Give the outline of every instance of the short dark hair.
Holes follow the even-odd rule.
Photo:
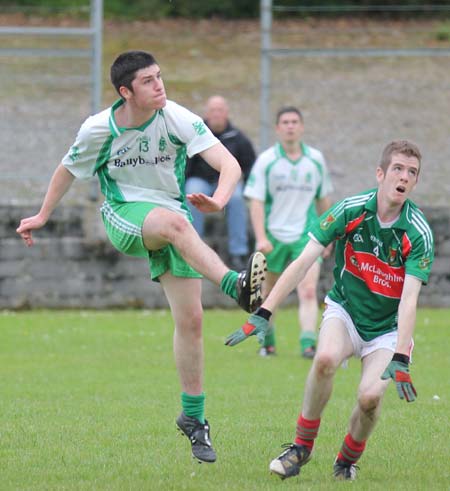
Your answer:
[[[417,158],[419,165],[420,170],[422,156],[420,151],[417,145],[410,141],[406,140],[395,140],[386,145],[383,151],[379,167],[384,171],[385,173],[391,162],[393,154],[400,154],[404,155],[408,157],[413,157]]]
[[[121,86],[124,86],[130,90],[132,90],[131,84],[135,77],[138,70],[157,64],[156,59],[150,53],[142,51],[132,50],[134,51],[128,51],[121,54],[116,58],[111,67],[110,72],[110,79],[117,92],[120,94],[119,90]]]
[[[285,106],[281,108],[277,111],[276,118],[276,124],[278,124],[280,119],[283,114],[290,113],[296,113],[299,117],[302,123],[304,122],[303,117],[301,112],[297,107],[293,106]]]

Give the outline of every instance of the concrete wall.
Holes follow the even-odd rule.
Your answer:
[[[15,231],[20,219],[36,212],[37,207],[24,206],[0,205],[0,308],[9,309],[40,308],[166,308],[167,304],[160,285],[149,280],[148,266],[145,260],[124,256],[113,249],[104,235],[97,204],[88,204],[84,206],[59,207],[45,228],[35,233],[36,243],[33,248],[26,248]],[[450,307],[450,210],[446,208],[430,208],[425,210],[434,232],[436,245],[436,258],[429,284],[422,289],[420,303],[425,306]],[[224,220],[216,214],[207,224],[208,236],[206,240],[224,257],[226,244]],[[219,289],[206,280],[202,283],[204,307],[234,307],[236,303],[222,295]],[[331,273],[332,261],[328,260],[324,265],[319,289],[320,299],[332,283]],[[287,303],[295,302],[295,298],[291,296]]]

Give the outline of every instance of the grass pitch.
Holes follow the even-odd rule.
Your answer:
[[[180,392],[172,354],[173,323],[169,311],[52,312],[0,313],[0,358],[1,362],[0,435],[1,490],[274,490],[279,489],[328,490],[347,487],[350,483],[335,483],[331,477],[333,460],[345,434],[359,379],[359,361],[351,360],[348,369],[340,369],[336,377],[334,392],[324,414],[313,460],[302,471],[301,475],[283,482],[268,472],[268,463],[281,452],[281,443],[292,442],[306,375],[311,362],[299,358],[295,309],[284,309],[278,314],[278,357],[262,358],[256,355],[257,344],[254,338],[234,348],[223,346],[224,337],[246,320],[243,312],[214,310],[205,312],[205,349],[207,412],[218,460],[214,465],[198,464],[191,459],[188,440],[177,434],[174,421],[180,409]],[[360,490],[438,490],[449,489],[450,385],[450,360],[448,354],[448,310],[421,310],[418,317],[412,378],[419,394],[418,400],[411,404],[400,401],[393,386],[389,387],[380,421],[359,464],[361,468],[355,485]]]

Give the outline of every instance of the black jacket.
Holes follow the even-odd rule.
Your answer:
[[[251,168],[256,158],[255,152],[251,142],[244,133],[232,125],[229,121],[226,129],[220,134],[213,133],[237,160],[241,167],[243,173],[244,181],[246,181],[250,173]],[[217,183],[220,174],[210,166],[198,155],[194,155],[191,159],[187,159],[186,170],[186,178],[193,177],[199,177],[204,179],[210,183]]]

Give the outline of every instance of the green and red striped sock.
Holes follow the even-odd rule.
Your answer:
[[[365,448],[366,442],[365,440],[360,442],[358,442],[348,433],[345,438],[342,446],[337,456],[338,460],[346,462],[353,464],[357,462],[361,456]]]
[[[301,413],[297,421],[296,432],[295,444],[304,446],[312,450],[314,443],[315,438],[317,437],[320,424],[320,418],[315,420],[309,420],[304,418]]]

